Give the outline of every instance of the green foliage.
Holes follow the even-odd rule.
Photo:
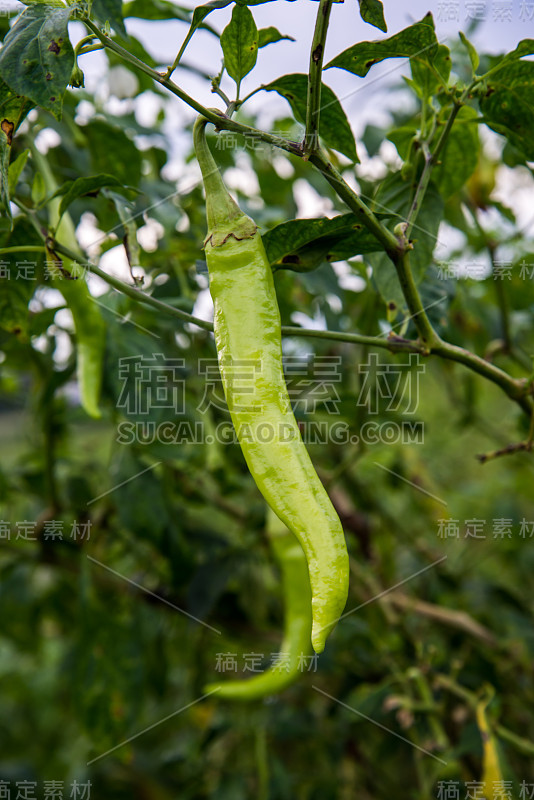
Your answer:
[[[427,275],[437,240],[438,231],[443,215],[443,198],[432,185],[427,192],[412,234],[415,246],[411,260],[413,276],[416,283],[422,282]],[[374,197],[374,206],[378,212],[394,214],[390,227],[394,228],[398,221],[406,218],[413,201],[408,185],[400,173],[394,173],[382,181]],[[399,284],[395,267],[384,252],[368,255],[368,260],[373,269],[373,274],[376,285],[390,313],[390,318],[395,318],[397,311],[405,309],[405,301],[402,290]]]
[[[287,382],[302,431],[345,431],[344,438],[309,436],[308,450],[343,521],[353,571],[347,610],[317,663],[280,696],[242,708],[201,693],[206,682],[251,676],[247,656],[258,653],[263,670],[280,648],[284,615],[280,578],[265,534],[265,506],[231,433],[210,332],[194,323],[205,311],[205,205],[200,186],[174,177],[190,168],[169,134],[177,117],[155,60],[134,37],[126,38],[121,17],[175,22],[182,30],[182,51],[199,28],[219,37],[221,0],[188,8],[161,0],[93,5],[93,18],[116,31],[104,48],[110,67],[122,63],[139,78],[135,97],[113,108],[84,89],[68,89],[74,58],[67,38],[68,20],[84,18],[84,8],[50,3],[28,5],[12,27],[3,21],[0,57],[0,450],[0,680],[0,780],[38,782],[36,797],[42,796],[45,781],[91,781],[91,798],[208,799],[288,798],[438,799],[441,782],[458,782],[461,795],[491,774],[518,786],[534,784],[532,582],[534,523],[532,484],[533,259],[531,235],[517,221],[511,193],[532,185],[532,39],[499,56],[482,54],[463,34],[458,42],[439,43],[430,16],[376,42],[357,42],[328,63],[361,78],[382,59],[408,58],[402,108],[385,94],[384,125],[367,126],[362,139],[368,154],[380,160],[384,140],[394,142],[399,159],[381,164],[380,178],[371,178],[343,105],[328,86],[322,87],[320,133],[328,152],[299,157],[307,110],[307,75],[281,75],[262,87],[255,83],[256,44],[274,57],[287,29],[283,3],[271,4],[273,26],[256,31],[253,2],[237,2],[223,46],[227,70],[214,77],[215,104],[232,115],[209,144],[224,173],[249,163],[260,189],[239,188],[238,199],[260,228],[273,269],[282,323],[301,330],[284,338]],[[57,133],[45,157],[60,187],[56,201],[83,233],[99,276],[86,279],[107,328],[101,420],[88,419],[78,401],[76,334],[47,262],[61,256],[61,242],[45,241],[50,204],[35,157],[35,139],[50,127]],[[275,143],[260,131],[252,103],[231,93],[246,73],[253,92],[275,91],[288,100],[287,114],[274,122]],[[328,213],[297,220],[299,187],[305,182],[331,207]],[[134,112],[147,88],[157,93],[160,110],[152,128],[139,124]],[[361,18],[385,32],[382,2],[359,2]],[[423,426],[424,441],[390,441],[385,433],[406,424]],[[413,413],[390,398],[404,398],[398,370],[419,393]],[[409,260],[408,273],[390,248],[403,243]],[[235,657],[236,670],[221,676],[220,656]],[[82,99],[97,108],[89,120],[78,121]],[[424,351],[425,319],[438,338]],[[336,363],[332,385],[317,369]],[[510,181],[510,200],[502,195],[502,174]],[[309,405],[320,377],[325,393]],[[137,281],[124,272],[128,255]]]
[[[534,159],[534,137],[533,133],[534,117],[534,63],[527,61],[516,61],[503,67],[488,79],[487,88],[480,99],[480,107],[486,122],[493,130],[506,136],[510,143],[525,154],[528,160]]]
[[[334,92],[327,86],[323,84],[321,92],[321,118],[319,132],[327,145],[347,156],[352,161],[358,161],[353,133],[345,113]],[[262,87],[264,91],[276,91],[288,101],[295,116],[298,121],[304,122],[306,114],[307,90],[307,76],[303,74],[292,74],[281,77]]]
[[[279,225],[267,232],[263,239],[270,262],[276,268],[289,268],[298,272],[317,268],[324,261],[340,261],[365,253],[370,253],[380,249],[379,243],[357,220],[354,214],[348,214],[330,219],[293,220]]]
[[[233,10],[230,24],[226,27],[221,36],[221,45],[223,50],[225,69],[238,86],[243,78],[252,70],[256,63],[258,47],[258,31],[252,14],[246,6],[235,5]]]
[[[358,43],[344,51],[327,64],[325,68],[337,67],[348,71],[360,77],[365,77],[373,65],[386,59],[393,58],[407,57],[426,65],[434,61],[439,51],[439,47],[435,32],[432,16],[429,12],[421,21],[386,39]]]
[[[63,97],[71,76],[74,60],[74,55],[68,34],[68,22],[72,13],[70,8],[49,6],[36,4],[25,9],[5,38],[0,54],[0,75],[14,92],[30,100],[35,104],[52,112],[58,119],[61,115]]]
[[[123,5],[122,0],[92,0],[91,12],[98,21],[105,24],[109,24],[113,28],[122,36],[126,37],[126,30],[124,26],[123,15]]]
[[[360,14],[364,21],[378,28],[383,32],[387,32],[387,26],[384,17],[383,3],[379,0],[359,0]]]
[[[269,44],[276,43],[283,40],[296,41],[293,37],[281,34],[275,27],[272,26],[262,29],[258,31],[258,47],[261,48]]]
[[[480,142],[478,132],[478,116],[476,111],[468,105],[459,110],[456,123],[453,128],[442,153],[439,164],[434,173],[434,181],[443,198],[447,199],[452,195],[460,191],[472,175],[478,163],[480,150]]]

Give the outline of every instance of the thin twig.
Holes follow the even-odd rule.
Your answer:
[[[433,151],[428,151],[428,146],[424,145],[425,155],[425,164],[415,194],[411,207],[406,220],[407,224],[405,235],[408,240],[409,238],[420,209],[429,184],[433,167],[437,164],[440,155],[445,145],[457,115],[462,105],[462,101],[456,101],[448,120]]]
[[[323,62],[326,39],[333,0],[320,0],[316,19],[316,23],[311,48],[309,65],[306,122],[303,146],[305,157],[318,149],[318,142],[321,105],[322,71]]]
[[[497,640],[493,633],[475,620],[465,612],[447,608],[440,605],[432,604],[410,596],[398,591],[389,594],[390,602],[403,610],[410,611],[448,626],[461,630],[491,646],[496,646]]]

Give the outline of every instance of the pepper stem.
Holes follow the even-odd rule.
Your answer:
[[[195,152],[202,174],[206,199],[206,211],[208,226],[208,235],[205,243],[211,240],[212,246],[220,246],[230,236],[240,239],[250,238],[254,235],[257,229],[255,224],[241,210],[229,194],[206,140],[205,128],[209,121],[200,115],[194,125],[193,133]]]

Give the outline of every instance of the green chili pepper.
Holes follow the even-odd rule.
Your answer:
[[[94,301],[83,276],[76,273],[73,262],[62,256],[60,275],[51,281],[51,285],[62,294],[72,315],[75,329],[77,354],[77,373],[81,403],[84,409],[91,417],[99,418],[101,414],[99,407],[102,379],[106,332],[104,321]],[[47,204],[49,212],[49,224],[59,242],[75,252],[79,251],[74,225],[70,215],[65,212],[60,220],[59,212],[61,197],[53,197]],[[42,177],[47,195],[52,195],[58,187],[46,158],[34,147],[32,152],[35,165]],[[56,254],[49,252],[48,256],[54,260],[59,259]],[[72,280],[69,275],[76,276]]]
[[[493,699],[495,694],[493,687],[488,684],[483,687],[480,699],[476,707],[476,715],[479,731],[482,739],[483,753],[483,772],[481,784],[485,787],[484,795],[487,800],[497,800],[501,794],[498,790],[498,786],[504,782],[502,771],[498,742],[489,723],[487,712],[487,707]]]
[[[240,700],[253,700],[280,692],[294,682],[306,667],[307,660],[310,656],[310,638],[312,626],[311,607],[311,595],[306,558],[299,543],[270,508],[267,515],[266,533],[282,574],[282,590],[284,601],[284,634],[278,661],[266,671],[247,680],[230,681],[210,684],[205,688],[206,693],[216,689],[219,697]]]
[[[345,605],[348,591],[348,557],[341,523],[315,470],[302,440],[290,403],[282,367],[281,324],[271,268],[260,236],[253,221],[243,213],[229,195],[207,144],[205,133],[206,119],[198,118],[194,130],[195,149],[204,180],[208,226],[205,250],[214,309],[214,332],[221,376],[228,406],[245,459],[258,487],[268,503],[282,521],[297,537],[307,558],[312,596],[312,643],[316,652],[322,652],[327,636],[335,625]]]

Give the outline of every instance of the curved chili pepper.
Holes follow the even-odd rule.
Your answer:
[[[77,375],[82,407],[92,418],[99,418],[101,414],[99,407],[102,379],[106,332],[104,321],[95,303],[84,278],[76,275],[73,262],[66,258],[62,258],[62,269],[65,274],[52,280],[52,284],[63,296],[72,314],[76,338],[77,360]],[[74,251],[78,251],[79,247],[72,218],[65,212],[60,220],[59,212],[61,197],[53,197],[47,204],[49,211],[49,223],[59,242]],[[35,164],[43,179],[47,195],[52,195],[58,187],[48,162],[34,146],[32,151]],[[76,279],[71,279],[69,275],[74,275]]]
[[[312,626],[311,607],[311,595],[306,558],[299,543],[271,509],[268,509],[266,531],[272,549],[282,574],[282,592],[284,600],[284,635],[277,663],[262,673],[249,679],[208,684],[205,688],[206,693],[215,690],[220,698],[242,700],[254,700],[282,691],[295,681],[305,668],[311,650],[310,639]]]
[[[229,195],[206,141],[205,132],[206,120],[200,116],[194,126],[194,144],[204,182],[208,228],[205,250],[214,309],[214,332],[221,376],[227,403],[243,454],[255,482],[269,505],[300,542],[307,559],[312,596],[312,643],[316,652],[322,652],[328,635],[335,625],[346,603],[348,588],[348,558],[342,526],[309,457],[292,411],[282,368],[281,324],[271,268],[260,236],[253,221],[243,213]]]

